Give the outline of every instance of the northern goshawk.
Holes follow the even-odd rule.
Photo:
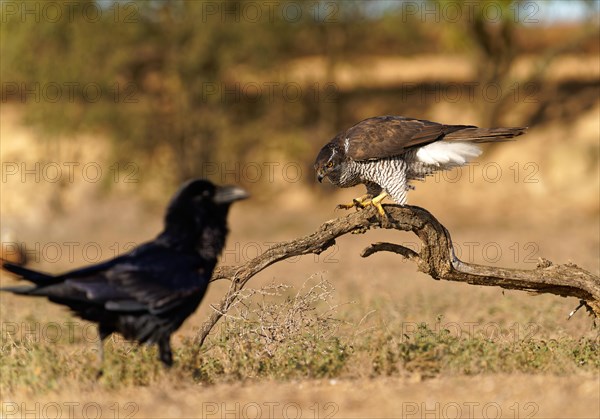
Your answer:
[[[405,205],[407,201],[407,191],[415,188],[409,184],[413,180],[421,180],[437,171],[447,170],[464,165],[482,153],[477,143],[505,141],[524,133],[527,128],[521,127],[495,128],[481,128],[470,125],[446,125],[424,120],[398,116],[379,116],[366,119],[337,135],[320,150],[314,166],[320,183],[326,177],[337,187],[349,187],[364,183],[367,189],[367,194],[353,200],[351,204],[337,206],[343,208],[375,206],[381,215],[385,215],[381,202],[388,194],[397,204]]]

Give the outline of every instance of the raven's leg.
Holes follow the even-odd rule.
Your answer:
[[[104,361],[104,341],[112,332],[108,330],[100,323],[98,327],[99,338],[98,349],[100,361],[100,366],[99,370],[97,374],[97,378],[99,378],[103,375]]]
[[[159,354],[159,358],[165,366],[170,367],[173,365],[172,352],[170,342],[170,337],[166,336],[161,338],[158,342]]]

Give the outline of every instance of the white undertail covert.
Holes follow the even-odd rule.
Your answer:
[[[477,145],[470,142],[462,142],[438,141],[419,148],[416,154],[417,160],[423,163],[431,165],[451,168],[464,165],[481,154],[481,150]]]

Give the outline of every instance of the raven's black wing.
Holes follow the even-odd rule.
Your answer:
[[[171,248],[154,245],[149,247],[132,258],[116,265],[107,271],[105,275],[108,283],[122,292],[126,292],[129,298],[122,298],[118,295],[107,300],[105,308],[109,310],[120,311],[127,311],[138,307],[154,314],[162,313],[176,307],[190,296],[202,296],[206,291],[212,272],[213,266],[208,266],[205,260],[199,255],[195,253],[184,253],[176,251]],[[82,281],[75,281],[80,287]]]

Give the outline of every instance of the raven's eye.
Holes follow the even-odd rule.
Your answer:
[[[329,168],[333,167],[333,162],[329,161],[326,166]]]

